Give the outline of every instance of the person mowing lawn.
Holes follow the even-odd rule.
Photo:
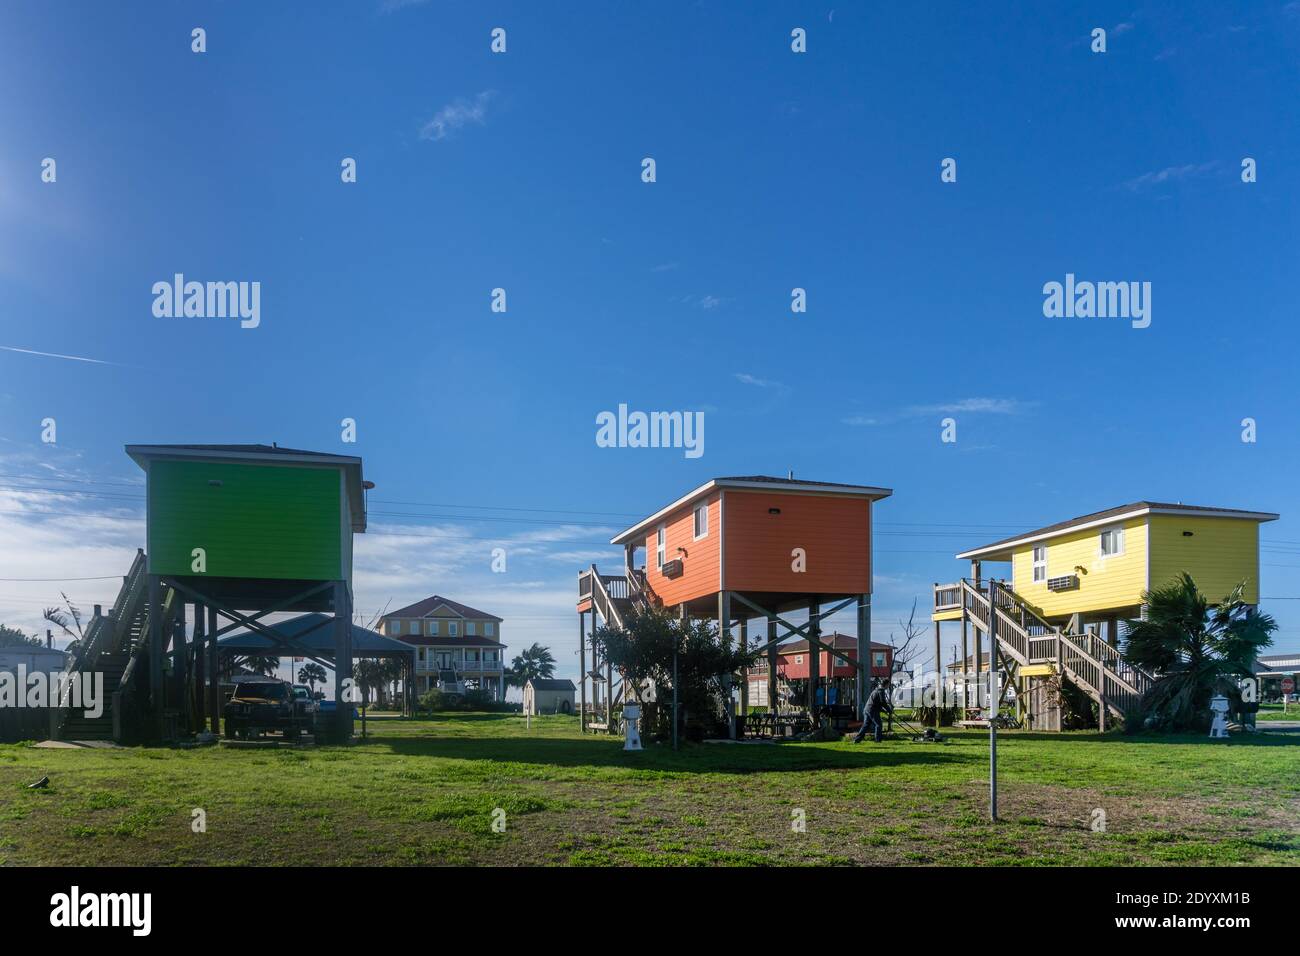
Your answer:
[[[873,732],[874,742],[881,743],[883,730],[881,719],[882,710],[887,709],[892,716],[893,707],[889,699],[887,690],[883,681],[877,678],[873,682],[873,687],[864,705],[862,726],[854,738],[854,743],[860,743],[869,731]]]

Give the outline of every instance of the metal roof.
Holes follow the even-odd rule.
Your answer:
[[[877,487],[758,475],[754,476],[720,477],[712,479],[612,538],[610,544],[622,544],[636,537],[647,528],[667,515],[676,511],[707,495],[716,489],[756,489],[794,493],[837,495],[878,500],[892,495],[892,489]]]
[[[288,620],[266,625],[269,630],[305,645],[314,656],[332,657],[335,649],[333,625],[321,623],[332,616],[319,613],[308,613]],[[378,657],[414,654],[414,647],[353,623],[352,628],[353,657]],[[277,645],[266,636],[249,630],[239,630],[217,641],[220,649],[252,654],[284,657],[297,656],[298,650]]]
[[[576,689],[572,681],[568,679],[556,679],[532,678],[525,683],[532,686],[534,690],[541,691],[575,691]]]
[[[1085,515],[1023,533],[983,546],[958,553],[957,559],[984,558],[992,560],[1009,560],[1014,547],[1034,541],[1055,537],[1067,532],[1148,514],[1174,514],[1201,517],[1233,518],[1263,522],[1279,519],[1279,514],[1222,508],[1147,501],[1143,500]]]
[[[349,499],[353,531],[360,533],[366,531],[366,508],[362,470],[362,459],[358,457],[282,447],[274,444],[177,444],[155,445],[136,444],[125,446],[126,453],[143,469],[147,471],[146,462],[152,459],[190,459],[228,461],[274,462],[280,464],[337,465],[343,468]]]

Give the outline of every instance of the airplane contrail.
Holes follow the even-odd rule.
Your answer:
[[[0,345],[0,349],[17,353],[27,354],[97,364],[121,367],[130,367],[113,362],[91,358],[57,353],[52,353],[2,345]]]

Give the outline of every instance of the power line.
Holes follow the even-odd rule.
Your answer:
[[[0,578],[0,582],[41,583],[58,582],[104,580],[119,580],[124,576],[120,575],[107,575],[105,576],[77,577],[57,578]]]

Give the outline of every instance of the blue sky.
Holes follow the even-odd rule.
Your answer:
[[[357,605],[368,612],[438,592],[502,615],[508,644],[550,643],[565,674],[575,675],[574,572],[592,562],[616,563],[608,535],[714,475],[766,473],[894,487],[877,512],[876,638],[935,582],[961,574],[953,552],[1043,524],[1141,498],[1282,512],[1264,531],[1263,596],[1282,625],[1278,650],[1300,649],[1300,520],[1294,380],[1300,3],[982,4],[464,4],[367,0],[303,11],[259,3],[134,4],[130,15],[100,4],[6,4],[0,20],[0,579],[0,620],[34,629],[61,588],[83,605],[112,601],[113,581],[14,581],[121,575],[142,538],[140,473],[121,450],[126,442],[262,442],[362,454],[372,491],[371,533],[358,542]],[[705,454],[595,446],[595,415],[618,407],[705,412]],[[179,272],[194,280],[261,282],[261,324],[153,316],[151,286]],[[1152,283],[1152,323],[1043,317],[1043,283],[1078,278]],[[341,418],[357,419],[359,442],[340,444]],[[958,442],[940,442],[940,418],[957,418]],[[488,572],[495,546],[508,551],[508,574]],[[807,289],[808,312],[789,311],[793,287]],[[357,159],[358,182],[340,182],[342,158]],[[507,30],[507,53],[490,53],[492,28]],[[40,442],[42,419],[58,422],[57,445]],[[790,51],[792,28],[807,30],[808,53]],[[939,181],[943,158],[957,159],[957,183]],[[1241,442],[1242,418],[1257,419],[1258,442]],[[1093,28],[1107,30],[1107,53],[1090,52]],[[207,53],[191,52],[192,28],[207,30]],[[1242,158],[1257,161],[1258,182],[1241,182]],[[57,183],[40,181],[43,158],[57,160]],[[656,159],[657,182],[641,182],[642,158]],[[496,287],[507,290],[507,313],[488,308]]]

